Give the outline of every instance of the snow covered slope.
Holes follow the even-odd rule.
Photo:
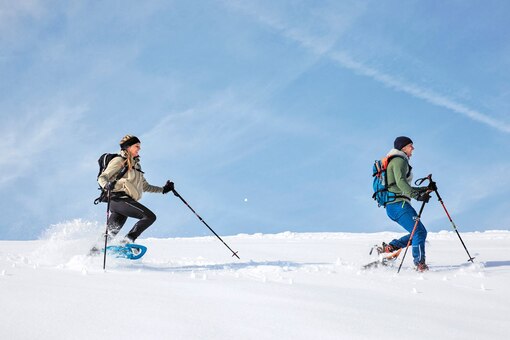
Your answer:
[[[240,260],[231,257],[228,250],[214,237],[178,239],[140,239],[149,249],[143,260],[133,261],[108,258],[106,273],[102,269],[102,259],[84,256],[92,235],[99,229],[96,225],[79,221],[55,226],[43,241],[0,241],[0,339],[182,339],[379,339],[384,338],[429,339],[510,339],[510,231],[498,231],[461,234],[471,254],[476,257],[475,264],[467,264],[467,256],[456,235],[451,232],[429,233],[427,248],[430,271],[422,274],[412,271],[412,261],[409,253],[400,274],[396,274],[396,267],[362,271],[361,266],[373,259],[367,254],[371,246],[399,235],[394,233],[359,234],[353,233],[285,233],[273,235],[240,235],[223,238],[233,249],[239,251]]]

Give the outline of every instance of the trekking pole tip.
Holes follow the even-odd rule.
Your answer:
[[[235,252],[234,251],[232,257],[234,257],[234,256],[238,258],[239,259],[241,258],[237,255],[238,253],[238,251]]]
[[[373,255],[372,254],[374,250],[375,249],[376,249],[378,245],[377,244],[373,246],[369,252],[369,255]]]

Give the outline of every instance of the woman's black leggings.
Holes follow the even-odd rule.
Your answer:
[[[110,204],[110,215],[108,221],[108,231],[112,238],[115,237],[124,225],[128,217],[139,219],[139,220],[132,228],[126,236],[128,238],[132,241],[136,240],[141,234],[144,231],[156,221],[156,215],[151,210],[131,198],[120,198],[118,199],[111,199]]]

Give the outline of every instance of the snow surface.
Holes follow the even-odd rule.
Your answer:
[[[232,248],[239,251],[240,260],[231,257],[227,248],[214,237],[161,239],[142,239],[138,242],[149,247],[144,259],[136,261],[108,258],[106,271],[102,271],[102,257],[83,256],[102,228],[99,224],[77,220],[52,226],[43,239],[35,241],[0,241],[0,339],[383,339],[510,339],[510,231],[496,231],[460,233],[472,256],[476,256],[474,264],[467,263],[467,255],[455,233],[450,231],[429,234],[427,247],[430,272],[418,273],[413,270],[409,252],[399,275],[395,266],[362,271],[361,266],[374,258],[367,254],[371,246],[401,235],[396,233],[294,233],[242,235],[223,237]]]

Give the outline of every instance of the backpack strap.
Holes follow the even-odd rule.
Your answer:
[[[407,160],[403,157],[399,155],[393,155],[388,157],[387,156],[386,169],[387,171],[387,166],[388,166],[390,161],[395,158],[400,158],[407,162],[408,168],[409,168],[407,173],[405,177],[409,176],[410,172],[411,172],[412,168]],[[403,198],[409,200],[411,200],[411,198],[407,196],[403,195],[399,195],[395,194],[395,198],[393,201],[398,198]],[[394,184],[396,183],[388,183],[387,186],[387,188]]]
[[[408,162],[405,158],[399,155],[394,155],[387,157],[382,160],[384,169],[387,171],[387,169],[391,160],[392,160],[395,158],[400,158],[407,162],[408,167],[409,169],[406,175],[406,177],[409,176],[410,173],[412,168],[411,167]],[[396,183],[388,183],[387,186],[388,187]]]
[[[121,179],[127,172],[129,170],[127,164],[125,164],[117,174],[115,177],[115,181],[117,181]],[[118,154],[115,155],[115,156],[111,158],[109,162],[118,157],[122,157],[125,161],[126,159],[126,158]],[[102,171],[106,170],[106,166],[104,166]],[[106,159],[103,160],[106,161]]]
[[[99,197],[98,197],[94,200],[94,204],[96,205],[102,202],[106,202],[107,200],[108,195],[107,191],[103,188],[99,187],[99,190],[101,190],[101,193]],[[126,163],[117,174],[115,177],[115,181],[119,180],[126,174],[129,169]],[[106,161],[106,157],[103,157],[101,161],[103,162],[103,172],[105,169]],[[125,160],[125,158],[118,154],[116,155],[110,159],[110,163],[114,158],[121,157]],[[98,173],[98,177],[100,176],[102,172]]]
[[[116,181],[120,180],[127,172],[129,169],[128,170],[128,166],[127,164],[123,166],[117,175],[116,174],[115,181]]]

